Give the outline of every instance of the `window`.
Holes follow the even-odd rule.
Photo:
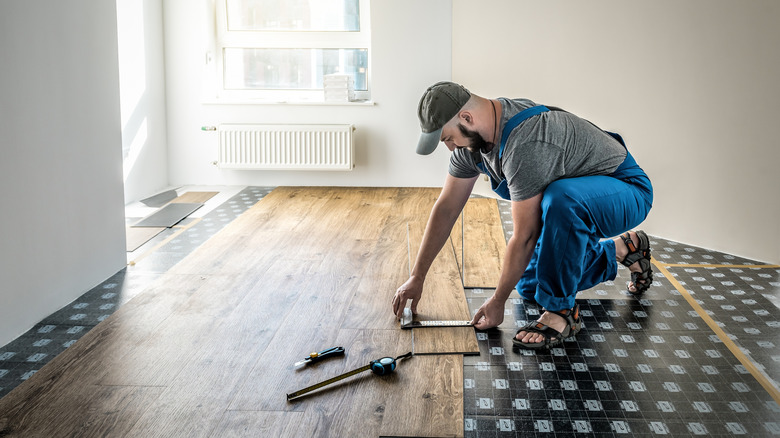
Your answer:
[[[214,53],[212,65],[214,72],[211,80],[215,82],[216,94],[219,98],[236,99],[254,98],[280,101],[324,101],[325,76],[331,74],[349,75],[355,100],[366,100],[370,98],[368,0],[216,0]]]

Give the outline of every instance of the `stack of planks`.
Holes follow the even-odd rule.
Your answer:
[[[463,436],[463,354],[479,354],[473,328],[430,328],[401,331],[389,305],[396,288],[406,280],[438,189],[398,188],[282,188],[273,191],[155,282],[0,401],[0,436],[309,436]],[[458,247],[462,237],[453,237],[432,266],[418,310],[420,319],[470,319],[456,254],[468,262],[470,250]],[[342,381],[290,403],[286,394],[361,366],[377,358],[411,352],[416,356],[399,362],[397,372],[380,378],[367,372]],[[335,346],[344,346],[347,355],[296,369],[292,364],[313,352]],[[463,266],[463,273],[472,272],[476,282],[496,282],[499,259],[489,268]],[[473,200],[476,210],[493,207],[494,227],[498,216],[494,200]],[[483,250],[498,255],[503,249],[503,235]]]

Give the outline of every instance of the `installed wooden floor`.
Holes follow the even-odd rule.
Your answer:
[[[401,330],[389,309],[394,290],[405,281],[438,189],[278,188],[183,260],[146,291],[134,298],[0,401],[0,436],[369,436],[463,436],[463,354],[479,354],[473,328]],[[419,319],[470,319],[455,254],[459,235],[444,249],[429,273]],[[365,372],[291,403],[285,394],[366,364],[382,356],[397,356],[413,350],[416,356],[399,362],[397,372],[381,378]],[[310,352],[333,346],[345,346],[347,355],[296,370],[292,365]],[[465,272],[485,270],[466,262]],[[472,225],[467,215],[464,230]]]

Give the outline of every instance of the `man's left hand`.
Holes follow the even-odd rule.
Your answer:
[[[502,323],[504,318],[504,303],[495,299],[495,296],[491,296],[477,311],[472,321],[472,325],[479,330],[485,330],[491,328],[496,327]]]

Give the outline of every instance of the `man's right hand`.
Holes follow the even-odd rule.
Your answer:
[[[411,310],[413,314],[417,314],[417,306],[421,298],[424,280],[420,279],[416,276],[412,276],[402,285],[398,288],[392,300],[392,308],[396,318],[400,320],[402,318],[405,305],[408,299],[412,299]]]

